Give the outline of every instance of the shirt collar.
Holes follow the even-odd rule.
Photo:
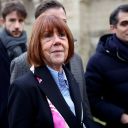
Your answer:
[[[52,75],[56,83],[59,84],[58,78],[58,74],[59,72],[53,69],[47,65],[47,67]],[[63,69],[62,71],[64,76],[64,80],[68,81],[67,80],[66,75]]]
[[[57,84],[58,86],[59,83],[58,78],[58,74],[59,72],[53,69],[47,65],[47,69],[48,68],[50,72],[53,77],[53,78]],[[62,71],[64,76],[64,80],[68,81],[67,80],[66,75],[63,69]],[[34,74],[34,66],[33,64],[30,68],[30,69]]]

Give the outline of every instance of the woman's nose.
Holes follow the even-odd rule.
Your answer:
[[[59,35],[54,35],[54,44],[60,44],[61,42]]]

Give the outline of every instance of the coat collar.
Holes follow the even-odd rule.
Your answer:
[[[34,75],[37,77],[41,78],[42,80],[38,85],[42,93],[44,93],[49,99],[60,113],[71,128],[73,127],[73,128],[77,126],[78,127],[79,127],[81,120],[81,102],[80,93],[78,92],[79,88],[78,90],[76,83],[77,84],[74,79],[72,74],[65,68],[64,68],[69,84],[69,86],[71,97],[73,101],[75,106],[76,116],[74,116],[74,115],[65,101],[59,89],[51,75],[50,72],[46,66],[42,67],[35,68]],[[55,98],[56,97],[58,98]]]

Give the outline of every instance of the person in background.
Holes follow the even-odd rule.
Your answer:
[[[22,29],[24,22],[24,21],[27,15],[26,11],[24,7],[21,3],[13,1],[9,2],[6,2],[5,4],[3,9],[2,7],[2,19],[0,19],[0,23],[3,24],[4,24],[4,29],[3,27],[0,31],[0,128],[8,128],[8,124],[7,109],[8,91],[10,84],[10,63],[14,56],[16,56],[20,51],[17,50],[20,48],[16,48],[16,46],[19,47],[20,45],[20,44],[25,46],[26,40],[26,35],[23,31],[22,33]]]
[[[28,47],[27,55],[28,57],[28,61],[31,66],[30,70],[24,75],[16,79],[10,87],[9,94],[8,106],[9,120],[9,128],[44,128],[42,127],[51,128],[96,128],[88,117],[87,119],[86,110],[80,94],[79,86],[71,72],[64,65],[70,60],[74,53],[74,40],[71,32],[66,23],[60,18],[56,16],[52,15],[42,14],[35,20],[29,42]]]
[[[90,59],[87,65],[85,75],[86,82],[88,95],[91,108],[92,114],[107,123],[107,128],[128,128],[128,4],[124,4],[126,5],[121,5],[118,7],[111,13],[109,21],[110,21],[110,26],[112,33],[112,34],[103,35],[100,39],[95,53]]]
[[[7,2],[3,4],[2,13],[2,17],[1,21],[3,22],[3,28],[0,32],[0,37],[1,41],[6,49],[10,60],[14,60],[13,59],[21,54],[27,50],[26,47],[27,36],[25,31],[24,30],[24,23],[27,16],[27,14],[26,10],[24,6],[21,2],[17,1],[14,0],[14,1]]]
[[[77,81],[77,82],[79,85],[82,97],[82,98],[84,101],[86,106],[87,114],[89,118],[92,118],[90,111],[90,109],[88,101],[88,97],[87,97],[85,81],[84,76],[84,71],[82,62],[81,57],[77,54],[75,53],[66,65],[66,66],[72,73]],[[45,0],[47,1],[42,1],[36,9],[35,14],[35,19],[41,14],[54,15],[60,17],[65,22],[67,22],[66,11],[63,5],[59,2],[55,0]],[[27,52],[24,53],[18,57],[14,59],[11,63],[10,72],[11,70],[11,83],[17,78],[25,74],[29,71],[30,66],[27,61]]]

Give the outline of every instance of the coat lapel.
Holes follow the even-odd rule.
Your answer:
[[[38,84],[39,87],[42,92],[43,93],[47,96],[52,103],[60,113],[71,128],[78,127],[79,127],[78,118],[76,118],[70,109],[63,97],[55,82],[46,66],[42,67],[40,67],[36,68],[34,73],[36,77],[38,77],[42,79],[41,83]],[[71,87],[72,98],[74,102],[76,111],[76,115],[79,117],[80,113],[79,115],[80,110],[79,107],[79,101],[78,103],[79,98],[76,98],[78,97],[73,94],[77,94],[77,93],[73,88],[73,87]],[[72,83],[72,79],[69,79],[70,82],[68,82],[72,85],[70,86],[74,86],[71,84]]]
[[[81,108],[82,102],[81,104],[82,100],[81,102],[81,97],[78,85],[77,84],[76,80],[75,80],[73,75],[65,68],[64,67],[65,73],[66,73],[69,84],[70,91],[72,100],[73,100],[75,106],[75,110],[77,119],[81,122]]]

